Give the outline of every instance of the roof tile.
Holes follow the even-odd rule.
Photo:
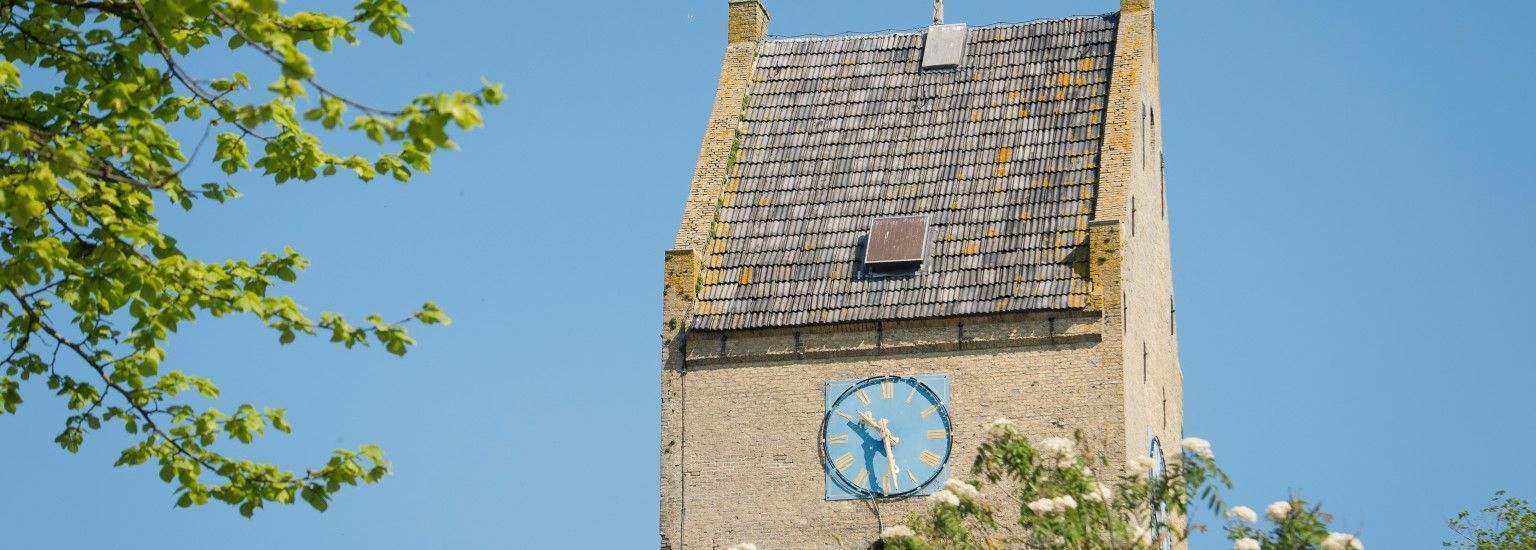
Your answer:
[[[699,308],[690,323],[695,330],[724,330],[823,323],[916,318],[999,311],[1081,308],[1088,288],[1084,255],[1072,253],[1083,243],[1093,203],[1116,20],[1110,15],[968,29],[965,56],[955,71],[920,71],[922,33],[769,40],[763,43],[749,87],[738,152],[704,264]],[[908,277],[869,278],[860,274],[860,244],[875,217],[928,214],[929,255],[920,271]]]

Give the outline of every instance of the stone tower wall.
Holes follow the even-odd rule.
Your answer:
[[[1126,399],[1127,457],[1147,453],[1151,434],[1157,436],[1168,449],[1183,437],[1182,374],[1178,361],[1170,255],[1168,213],[1161,141],[1161,116],[1153,0],[1124,0],[1118,28],[1110,103],[1106,121],[1106,141],[1100,175],[1101,193],[1094,217],[1102,224],[1114,224],[1122,243],[1117,297],[1119,308],[1105,307],[1111,323],[1119,328],[1119,337],[1106,334],[1107,347],[1118,347],[1123,358]]]
[[[1097,445],[1115,449],[1125,445],[1119,425],[1124,401],[1119,365],[1105,364],[1099,345],[1101,320],[1096,314],[1054,315],[1037,314],[773,331],[689,334],[687,348],[688,367],[681,381],[686,396],[678,441],[663,441],[663,446],[679,450],[684,489],[682,548],[721,548],[749,540],[762,548],[866,548],[878,535],[880,526],[900,522],[907,512],[927,506],[921,497],[881,503],[878,512],[867,501],[826,501],[819,432],[824,414],[824,383],[830,380],[857,379],[880,375],[949,374],[953,443],[950,472],[965,480],[989,424],[998,417],[1010,418],[1032,439],[1054,436],[1070,437],[1078,427]]]
[[[1166,208],[1162,172],[1156,55],[1151,0],[1123,0],[1100,163],[1099,194],[1089,232],[1090,271],[1096,287],[1087,310],[716,333],[685,330],[696,299],[700,260],[718,206],[752,68],[769,17],[756,0],[730,0],[729,39],[718,88],[674,249],[666,252],[662,331],[661,532],[663,548],[716,548],[750,540],[764,548],[861,547],[922,501],[898,501],[875,508],[863,501],[826,501],[818,438],[825,381],[891,374],[950,374],[955,448],[949,465],[964,478],[988,424],[996,417],[1010,417],[1030,437],[1067,436],[1080,427],[1102,449],[1124,449],[1125,457],[1146,454],[1150,433],[1171,447],[1182,437],[1182,378],[1174,333]]]

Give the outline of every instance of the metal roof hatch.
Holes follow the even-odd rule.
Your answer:
[[[865,247],[864,265],[873,272],[912,272],[920,267],[925,258],[927,250],[927,216],[907,216],[875,219],[872,223]]]
[[[922,70],[945,69],[953,69],[958,67],[963,56],[966,41],[967,25],[963,23],[957,24],[937,24],[929,27],[925,35],[921,66]]]

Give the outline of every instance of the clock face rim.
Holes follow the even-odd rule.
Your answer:
[[[855,381],[828,404],[821,423],[819,437],[819,446],[824,468],[836,484],[855,499],[901,498],[919,494],[943,475],[948,470],[948,462],[952,455],[954,439],[953,428],[946,401],[936,390],[921,378],[926,375],[879,375]],[[919,391],[925,393],[936,406],[936,412],[943,424],[946,435],[944,453],[939,465],[929,477],[911,489],[890,493],[880,492],[857,486],[833,465],[827,434],[832,417],[838,406],[859,390],[885,380],[911,382]]]

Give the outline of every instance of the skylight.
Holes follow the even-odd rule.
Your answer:
[[[921,68],[925,70],[934,69],[952,69],[958,67],[964,53],[967,31],[967,24],[962,24],[931,25],[926,34],[921,63]]]
[[[895,268],[908,267],[919,267],[925,256],[927,240],[927,218],[923,216],[909,216],[876,219],[872,223],[865,251],[864,265],[876,268],[883,267]]]

